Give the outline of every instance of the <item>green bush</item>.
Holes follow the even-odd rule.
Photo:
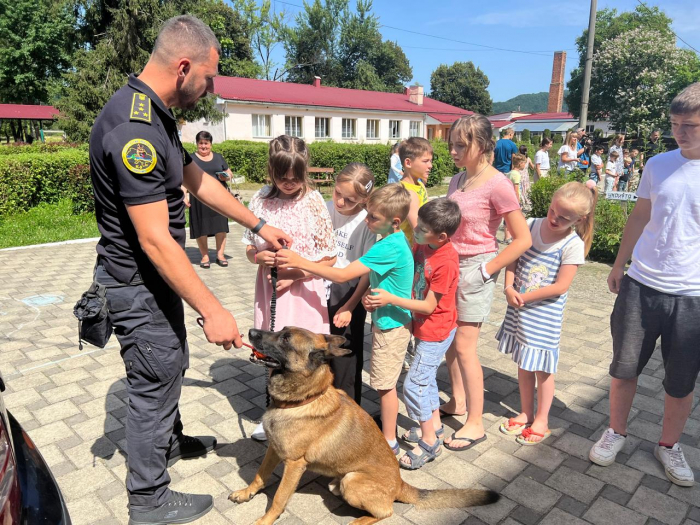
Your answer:
[[[71,198],[73,205],[72,211],[74,215],[89,213],[94,213],[95,209],[95,203],[90,174],[90,169],[88,164],[78,164],[69,169],[68,178],[71,185]]]
[[[88,151],[88,144],[84,143],[60,142],[52,142],[46,143],[36,142],[30,145],[22,143],[22,144],[13,143],[15,144],[0,145],[0,155],[15,155],[21,153],[52,153],[63,150],[70,149],[79,149],[83,151]]]
[[[524,129],[521,134],[521,140],[524,142],[530,143],[531,141],[531,133],[529,129]]]

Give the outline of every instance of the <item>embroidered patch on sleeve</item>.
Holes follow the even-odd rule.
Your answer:
[[[151,101],[149,97],[141,93],[135,93],[133,94],[130,118],[132,120],[141,120],[151,123]]]
[[[155,168],[157,161],[157,157],[155,149],[151,143],[144,139],[137,138],[130,141],[125,145],[122,151],[122,158],[125,165],[129,171],[138,174],[145,174],[150,172]]]

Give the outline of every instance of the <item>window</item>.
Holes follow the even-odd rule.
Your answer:
[[[256,115],[252,115],[253,135],[255,137],[271,137],[271,119],[270,115]]]
[[[366,138],[368,139],[379,139],[379,120],[373,119],[367,119]]]
[[[409,132],[409,136],[412,137],[420,137],[421,135],[421,122],[415,121],[411,121],[410,123]]]
[[[303,137],[302,126],[302,117],[286,116],[285,119],[285,134],[290,136],[297,137]]]
[[[397,139],[401,138],[400,127],[400,121],[396,120],[390,120],[389,123],[389,137],[392,139]]]
[[[342,121],[342,135],[341,135],[343,139],[349,139],[356,138],[356,119],[349,119],[343,118]]]
[[[323,118],[315,117],[315,138],[330,138],[330,118]]]

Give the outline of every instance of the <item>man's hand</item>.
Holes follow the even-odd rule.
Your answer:
[[[292,243],[292,239],[285,232],[267,224],[266,223],[258,233],[259,236],[272,245],[272,247],[276,250],[286,247],[291,247]]]
[[[273,267],[276,265],[276,261],[275,252],[267,250],[262,250],[257,252],[255,256],[255,260],[257,264],[269,267]]]
[[[222,307],[214,311],[212,315],[204,317],[203,328],[206,337],[209,342],[223,347],[226,350],[230,350],[232,345],[238,348],[242,348],[242,340],[235,320],[232,314],[227,310]]]
[[[352,317],[352,312],[348,310],[342,308],[338,310],[333,319],[333,324],[339,328],[346,327],[350,324]]]
[[[506,290],[506,295],[507,303],[511,306],[515,308],[520,308],[525,304],[519,292],[517,292],[514,288],[510,288]]]
[[[382,307],[391,304],[392,299],[396,297],[388,292],[384,290],[380,289],[371,289],[370,291],[371,293],[366,296],[368,302],[374,309]]]
[[[298,268],[302,261],[302,257],[298,254],[288,249],[282,249],[276,252],[276,265],[280,268]]]
[[[624,268],[613,266],[607,280],[608,286],[610,291],[615,294],[619,293],[622,280],[624,276]]]

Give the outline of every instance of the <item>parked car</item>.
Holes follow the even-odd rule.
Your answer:
[[[71,521],[62,495],[55,479],[46,463],[33,442],[14,417],[6,409],[0,393],[0,525],[70,525]],[[0,392],[5,391],[5,384],[0,373]]]

